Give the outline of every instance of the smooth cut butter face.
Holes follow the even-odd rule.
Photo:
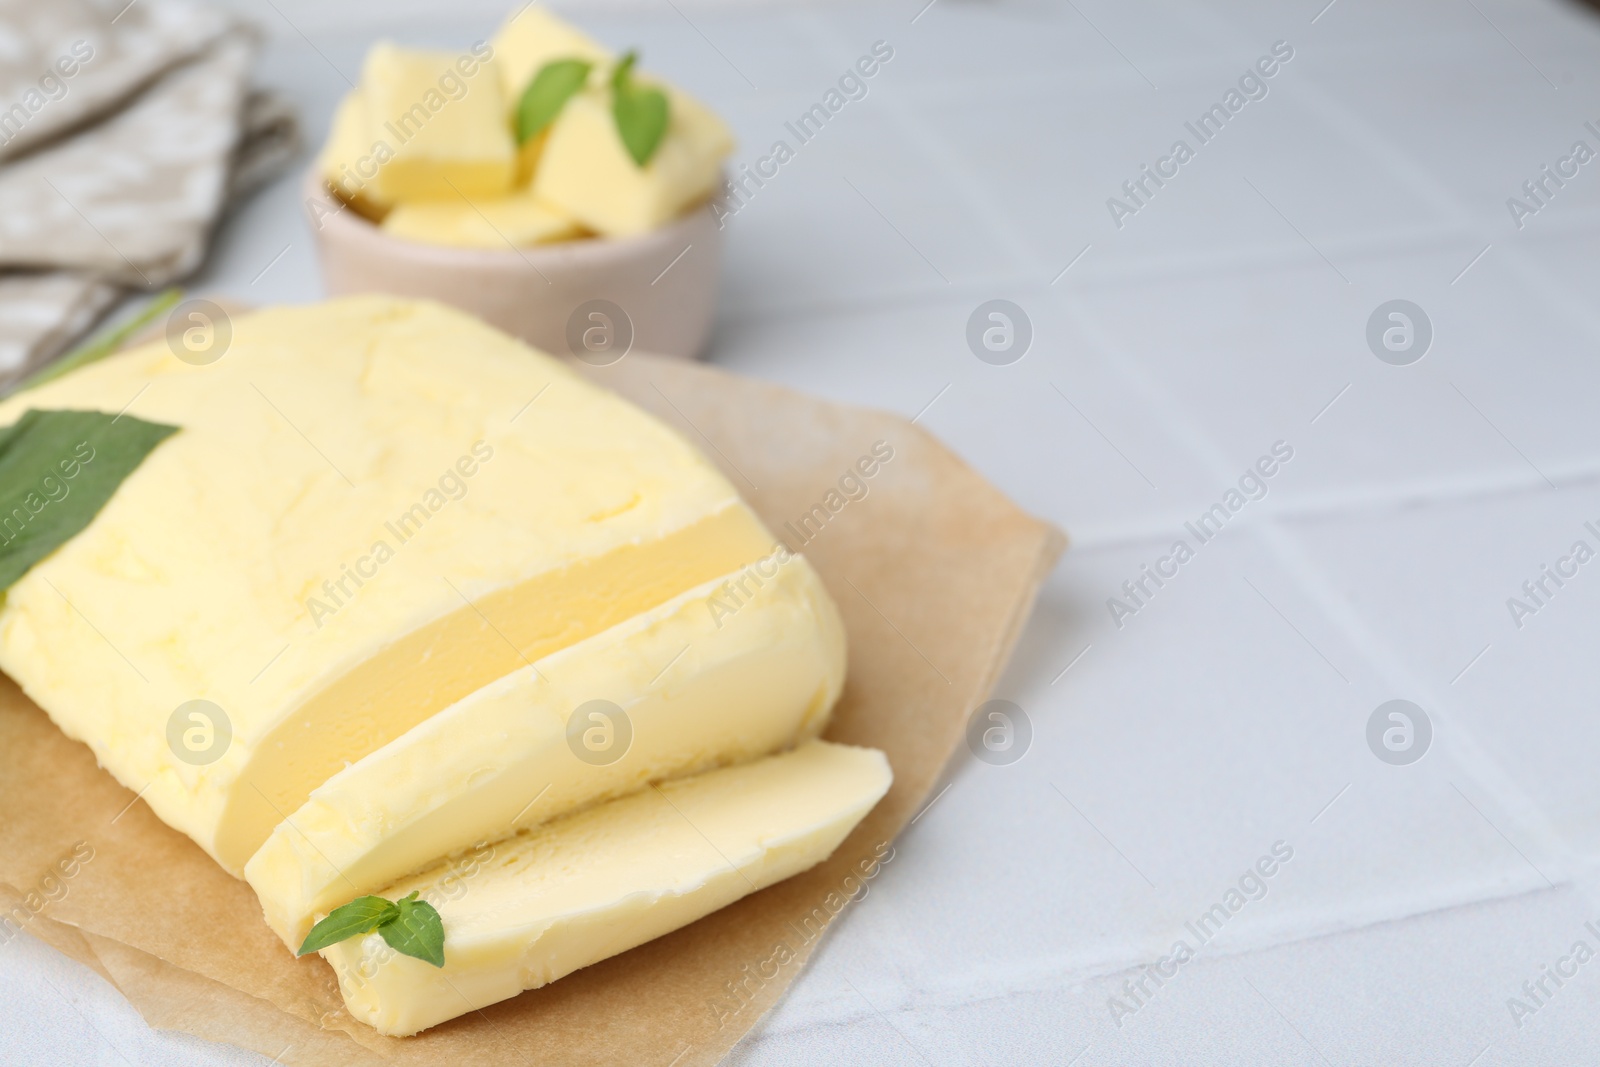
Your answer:
[[[845,639],[836,610],[816,574],[802,557],[789,557],[714,580],[485,687],[336,775],[276,829],[245,869],[270,924],[292,950],[302,943],[316,916],[480,842],[494,842],[559,814],[669,778],[755,758],[820,732],[843,684]],[[627,724],[600,723],[599,748],[580,757],[569,739],[569,724],[578,709],[597,699],[620,707]],[[724,607],[724,585],[742,580],[749,592],[735,610]]]
[[[892,778],[886,758],[876,750],[812,741],[783,754],[669,783],[560,819],[483,852],[466,872],[450,864],[392,886],[383,895],[392,898],[418,891],[437,906],[444,924],[445,967],[392,953],[377,934],[342,942],[321,952],[334,967],[349,1012],[387,1035],[407,1035],[542,985],[694,921],[756,890],[803,871],[827,858],[887,790]]]
[[[732,504],[684,527],[639,544],[628,543],[465,602],[454,611],[405,634],[391,634],[391,643],[328,685],[263,737],[243,777],[249,788],[238,788],[218,827],[219,859],[236,874],[275,826],[296,809],[310,791],[345,765],[391,740],[444,707],[532,661],[599,632],[715,575],[719,568],[769,551],[772,539],[744,504]]]
[[[556,362],[460,313],[431,303],[358,297],[237,317],[227,351],[206,366],[184,362],[163,341],[132,350],[0,403],[0,425],[11,424],[27,407],[120,411],[182,427],[135,470],[91,524],[12,586],[0,610],[0,667],[128,788],[237,875],[275,826],[332,775],[486,684],[769,553],[773,541],[723,477],[679,436],[615,396],[589,385]],[[198,763],[168,741],[168,724],[179,705],[201,698],[219,705],[231,726],[232,741],[214,762]]]

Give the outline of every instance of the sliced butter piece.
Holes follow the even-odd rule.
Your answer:
[[[506,249],[530,246],[579,237],[586,232],[578,222],[562,210],[530,194],[522,193],[504,197],[471,201],[420,201],[398,205],[383,219],[382,228],[397,237],[425,243],[474,248]]]
[[[362,90],[369,133],[394,151],[370,183],[376,196],[389,203],[413,200],[494,197],[511,191],[515,167],[515,151],[499,77],[490,60],[468,81],[460,77],[454,53],[402,49],[388,42],[379,42],[370,49],[363,69]]]
[[[0,664],[69,736],[89,744],[101,765],[236,875],[277,824],[334,773],[496,679],[771,552],[774,541],[724,478],[678,434],[551,359],[459,312],[432,303],[364,296],[239,316],[223,358],[201,367],[178,360],[163,341],[120,354],[0,403],[0,425],[12,424],[27,407],[119,411],[183,427],[148,456],[88,526],[12,585],[0,607]],[[185,722],[168,732],[178,706],[199,698],[219,705],[231,726],[231,741],[197,755],[183,748]]]
[[[761,563],[745,572],[746,598],[728,594],[740,573],[713,581],[485,687],[331,778],[276,830],[245,868],[270,925],[292,950],[300,946],[317,914],[374,891],[479,842],[496,840],[587,804],[641,789],[649,782],[752,759],[820,732],[843,684],[846,642],[835,608],[815,572],[803,557]],[[610,701],[626,716],[592,719],[578,711],[592,700]],[[580,747],[589,728],[592,751]]]
[[[660,227],[711,196],[734,143],[730,129],[714,113],[688,95],[666,86],[656,85],[669,96],[668,131],[645,167],[639,167],[623,146],[612,114],[610,89],[591,85],[569,99],[547,132],[533,180],[533,192],[571,214],[594,231],[609,236],[637,235]]]
[[[393,899],[417,890],[440,911],[445,935],[443,968],[391,951],[377,934],[342,942],[321,952],[335,969],[348,1011],[387,1035],[404,1036],[537,987],[695,921],[743,896],[810,868],[829,856],[888,789],[892,776],[885,756],[876,750],[812,741],[791,752],[665,784],[567,817],[493,847],[493,854],[476,857],[470,875],[448,865],[395,885],[382,894]]]

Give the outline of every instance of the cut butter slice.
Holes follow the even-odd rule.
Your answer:
[[[89,744],[103,767],[237,876],[276,825],[335,773],[487,684],[772,552],[774,541],[728,483],[690,444],[640,410],[467,315],[433,304],[367,295],[192,325],[184,360],[164,340],[107,359],[0,403],[0,427],[32,407],[121,412],[182,427],[145,458],[88,526],[13,584],[0,607],[0,664],[69,736]]]
[[[386,1035],[405,1036],[547,983],[694,921],[759,889],[810,868],[828,857],[887,790],[892,777],[886,758],[876,750],[812,741],[788,753],[667,783],[550,823],[530,833],[481,851],[467,874],[448,864],[390,887],[383,895],[394,899],[418,891],[438,908],[444,924],[444,968],[392,952],[376,933],[321,950],[335,969],[348,1011]]]
[[[276,830],[245,868],[271,926],[293,950],[302,943],[315,917],[480,842],[494,841],[587,804],[643,788],[648,782],[748,760],[820,732],[843,684],[845,639],[835,608],[816,574],[803,557],[761,561],[743,573],[712,581],[485,687],[331,778]],[[727,593],[740,580],[749,596]]]
[[[383,229],[397,237],[420,242],[453,246],[504,250],[575,238],[585,234],[584,227],[564,211],[530,194],[523,193],[469,202],[465,200],[420,201],[398,205],[386,215],[381,224]]]

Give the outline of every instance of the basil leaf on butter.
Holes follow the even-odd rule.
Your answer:
[[[315,924],[297,952],[297,956],[303,956],[356,936],[362,936],[378,928],[383,919],[392,919],[398,915],[398,907],[393,903],[379,896],[364,896],[334,909],[327,917]]]
[[[593,66],[586,60],[571,58],[550,61],[540,68],[525,90],[519,102],[516,117],[516,133],[518,144],[524,144],[544,130],[555,118],[570,97],[583,87]]]
[[[395,903],[398,913],[393,919],[381,922],[377,930],[388,945],[398,952],[424,961],[438,967],[443,967],[444,963],[442,919],[431,904],[417,899],[419,893],[415,892]]]
[[[395,903],[378,896],[364,896],[337,908],[312,928],[296,955],[305,955],[355,937],[377,931],[393,951],[442,967],[444,963],[442,919],[432,905],[418,899],[419,893],[415,891]]]
[[[94,411],[29,409],[11,426],[0,430],[0,590],[7,589],[33,566],[87,526],[125,480],[157,445],[177,431],[178,427]]]
[[[632,79],[632,71],[637,59],[637,52],[629,50],[612,73],[613,114],[620,138],[636,165],[643,168],[656,151],[665,135],[669,119],[669,100],[660,90],[638,84]]]

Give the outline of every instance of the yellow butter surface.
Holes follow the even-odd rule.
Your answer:
[[[892,777],[886,758],[877,750],[812,741],[784,754],[667,783],[550,823],[475,856],[469,873],[448,864],[393,886],[382,895],[394,899],[417,891],[441,913],[445,935],[443,968],[392,951],[376,933],[321,950],[334,968],[349,1012],[387,1035],[405,1036],[539,986],[688,924],[747,895],[811,867],[828,857],[889,788]]]
[[[691,95],[647,77],[639,79],[662,90],[669,99],[669,126],[663,140],[644,169],[639,167],[623,148],[612,114],[609,80],[615,57],[608,50],[540,7],[530,5],[505,24],[492,41],[508,104],[513,110],[529,82],[548,61],[566,58],[584,58],[595,64],[586,88],[570,99],[547,131],[522,148],[521,174],[530,175],[533,191],[598,233],[610,236],[640,234],[663,225],[713,194],[724,162],[734,147],[732,134],[724,122]]]
[[[462,57],[454,53],[403,49],[386,41],[373,45],[364,64],[361,87],[367,132],[386,157],[369,183],[373,195],[384,202],[437,199],[451,200],[500,196],[511,191],[515,168],[515,146],[506,118],[506,104],[493,60],[481,64],[469,79],[456,66]]]
[[[579,237],[586,232],[583,226],[562,210],[525,192],[508,196],[470,201],[464,199],[409,202],[398,205],[383,218],[382,228],[395,236],[419,242],[474,248],[505,249],[530,246]]]
[[[669,130],[645,167],[639,167],[623,146],[612,114],[610,89],[588,87],[570,99],[549,130],[532,183],[536,194],[571,214],[596,232],[610,236],[629,236],[654,230],[713,195],[724,159],[733,151],[733,136],[722,120],[692,97],[669,87],[657,85],[669,96]]]
[[[105,768],[237,876],[277,824],[331,776],[485,685],[770,553],[774,542],[723,476],[674,431],[551,359],[461,313],[432,303],[367,295],[237,316],[222,356],[203,366],[177,358],[164,340],[125,352],[0,403],[0,426],[12,423],[29,407],[119,411],[182,428],[145,458],[90,524],[11,586],[0,609],[0,664],[69,736],[87,743]]]
[[[575,808],[643,788],[649,782],[752,759],[820,732],[842,687],[845,667],[844,633],[831,599],[805,559],[758,563],[765,573],[721,577],[492,683],[332,777],[277,829],[245,868],[269,922],[292,950],[301,945],[315,917],[480,842],[493,842]],[[749,594],[734,609],[723,587],[742,578]]]

